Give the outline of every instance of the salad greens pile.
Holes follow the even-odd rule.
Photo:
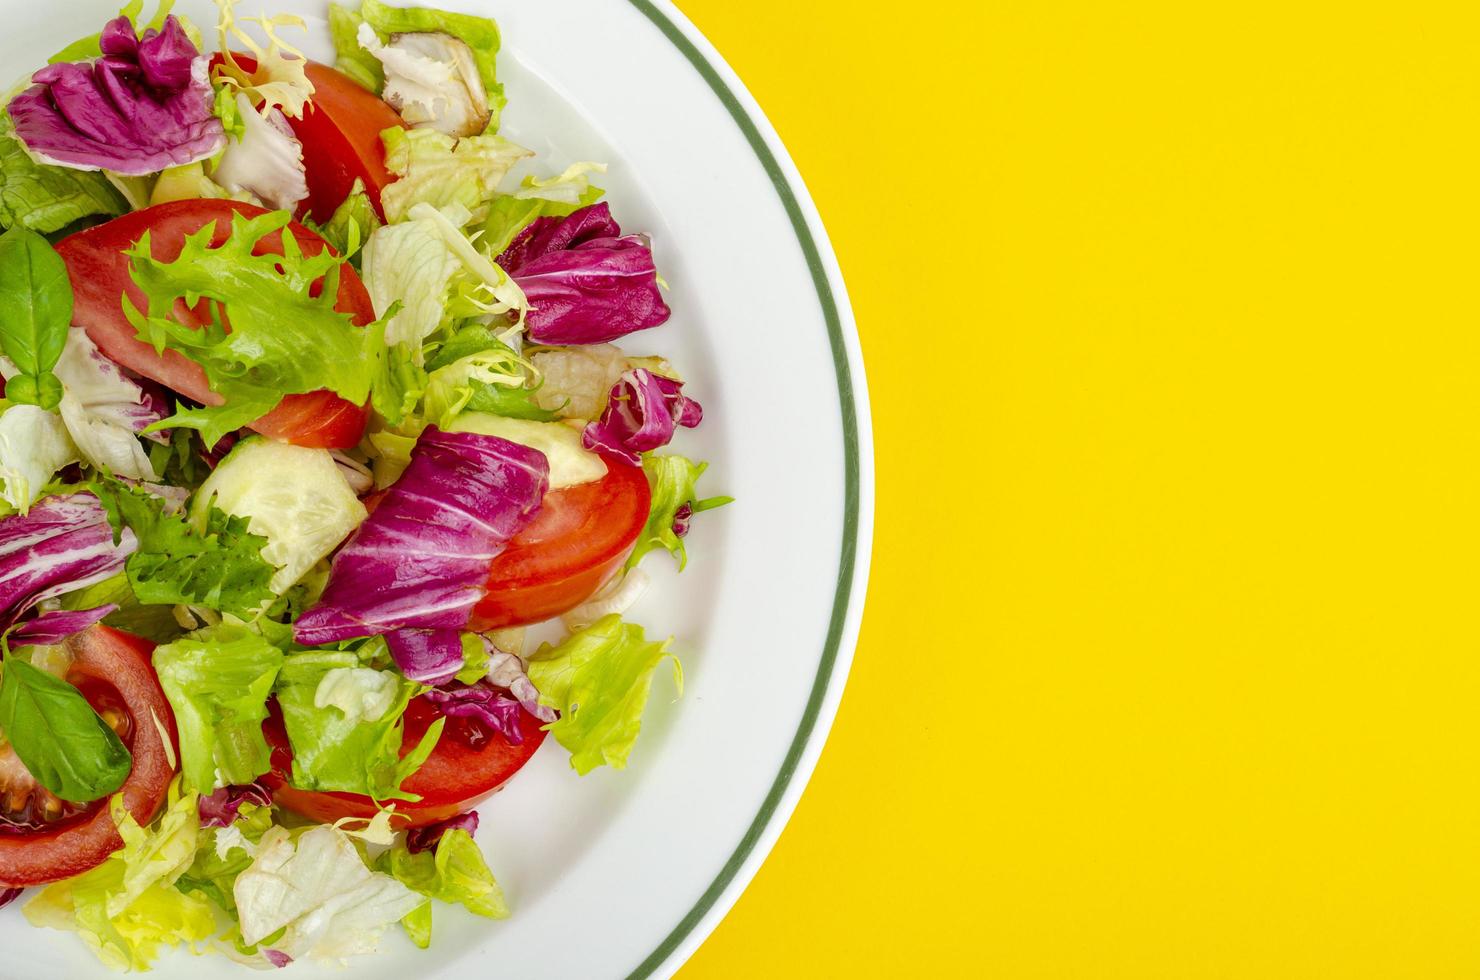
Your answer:
[[[204,32],[163,1],[146,21],[143,0],[132,0],[115,19],[56,54],[0,108],[0,817],[0,906],[28,892],[23,912],[33,924],[76,932],[107,966],[144,970],[169,946],[219,952],[259,968],[373,952],[392,924],[426,948],[437,902],[497,920],[510,908],[476,841],[477,801],[518,770],[548,732],[580,774],[628,765],[659,665],[669,661],[680,693],[683,673],[670,645],[622,618],[645,588],[644,556],[662,548],[682,570],[694,517],[730,501],[698,493],[706,464],[663,450],[704,414],[666,358],[632,355],[611,343],[670,318],[649,237],[622,231],[597,185],[606,166],[583,160],[541,177],[529,151],[500,133],[499,28],[487,18],[370,0],[327,8],[336,66],[314,65],[284,37],[304,24],[296,16],[246,17],[222,0],[214,32]],[[525,627],[541,620],[548,640],[527,651]],[[588,554],[601,527],[624,547]]]

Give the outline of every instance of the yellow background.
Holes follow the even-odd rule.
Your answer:
[[[797,160],[834,239],[856,308],[870,373],[878,464],[878,524],[863,640],[834,733],[796,817],[739,905],[681,974],[683,980],[744,977],[1442,978],[1480,975],[1480,676],[1476,614],[1480,319],[1477,315],[1480,29],[1477,5],[1382,4],[886,3],[875,0],[679,0],[755,93]]]

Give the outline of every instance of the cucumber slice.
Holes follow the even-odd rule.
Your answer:
[[[211,504],[229,514],[249,518],[248,530],[269,540],[261,556],[279,569],[269,586],[280,595],[298,581],[314,564],[332,552],[367,516],[366,508],[355,495],[327,450],[305,448],[254,437],[238,444],[197,491],[192,508],[192,519],[202,527]]]

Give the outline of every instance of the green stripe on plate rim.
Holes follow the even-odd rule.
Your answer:
[[[675,951],[719,899],[754,850],[792,780],[801,757],[813,733],[834,672],[852,592],[857,550],[860,492],[859,434],[850,368],[835,296],[818,248],[796,196],[772,150],[722,76],[671,19],[648,0],[628,0],[672,42],[700,74],[740,128],[770,178],[782,202],[807,261],[827,327],[839,393],[845,453],[845,508],[840,560],[832,613],[820,663],[804,713],[780,770],[753,821],[721,870],[693,907],[660,944],[626,979],[636,980],[650,977]]]

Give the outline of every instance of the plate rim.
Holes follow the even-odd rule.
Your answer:
[[[854,656],[868,576],[873,524],[873,449],[866,376],[851,306],[838,263],[816,207],[782,141],[752,95],[702,32],[669,0],[628,0],[689,62],[734,121],[764,169],[783,206],[807,264],[825,324],[835,370],[844,449],[844,518],[836,587],[823,650],[803,714],[776,777],[746,831],[714,879],[683,918],[625,980],[639,980],[675,972],[706,939],[752,879],[789,820],[813,771],[833,722]]]

